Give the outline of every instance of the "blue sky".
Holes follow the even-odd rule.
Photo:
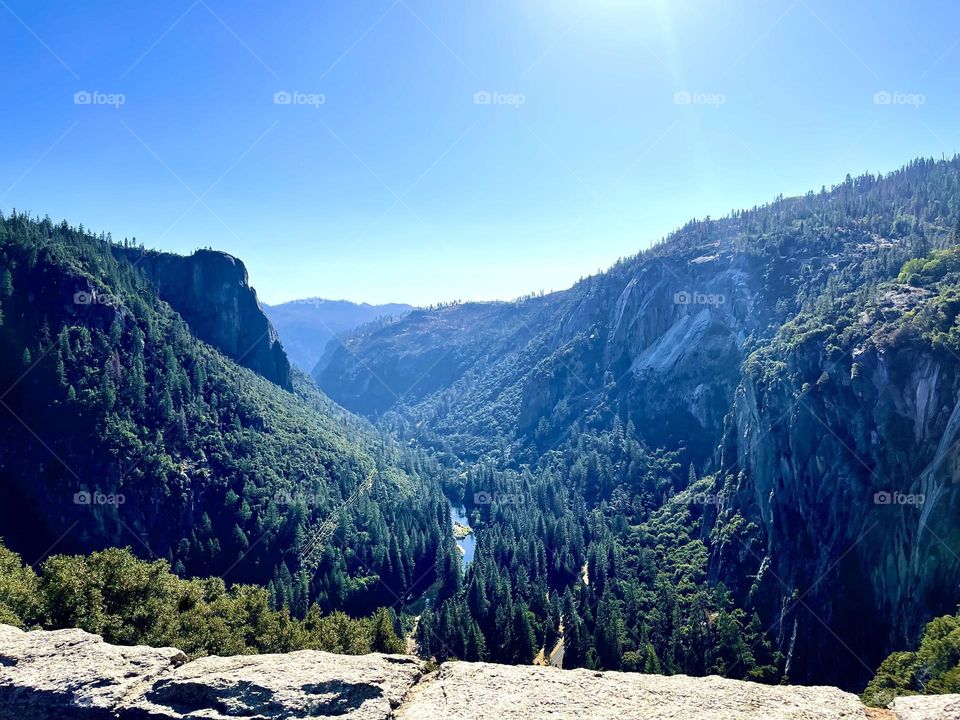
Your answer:
[[[960,115],[960,4],[941,2],[835,2],[824,0],[371,0],[291,2],[191,0],[151,3],[91,0],[79,3],[0,0],[0,76],[7,100],[0,109],[0,211],[18,208],[181,253],[209,245],[243,257],[262,299],[269,303],[309,296],[423,304],[452,300],[510,298],[533,291],[559,289],[648,245],[693,216],[714,215],[838,182],[849,172],[892,170],[914,157],[955,153]]]

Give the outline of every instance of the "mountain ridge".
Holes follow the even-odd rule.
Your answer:
[[[245,267],[229,255],[207,251],[186,259],[124,247],[66,225],[16,214],[0,217],[0,383],[5,388],[0,423],[5,441],[0,445],[0,482],[8,500],[0,510],[0,533],[13,549],[37,559],[50,549],[85,552],[129,544],[142,557],[164,557],[180,576],[221,575],[270,587],[273,602],[302,616],[315,600],[326,610],[348,606],[362,615],[391,602],[400,591],[419,582],[431,583],[437,551],[456,552],[433,506],[444,503],[432,469],[378,435],[372,427],[330,402],[302,372],[292,371],[246,280]],[[334,514],[336,533],[324,543],[316,572],[301,572],[298,550],[307,534]],[[269,378],[235,362],[243,359],[243,336],[258,342]],[[374,468],[378,470],[371,492],[344,503]],[[229,322],[216,323],[222,308]],[[280,386],[285,372],[289,390]]]
[[[463,460],[484,460],[519,472],[541,468],[577,434],[605,433],[614,423],[632,427],[642,445],[678,452],[679,465],[710,484],[704,505],[692,519],[707,550],[710,583],[722,583],[770,629],[791,678],[861,688],[887,653],[914,643],[925,621],[952,610],[957,562],[934,536],[957,542],[948,517],[958,498],[950,416],[960,394],[955,381],[957,360],[933,332],[947,336],[956,313],[949,294],[959,281],[949,256],[930,253],[955,245],[960,214],[960,159],[941,161],[919,160],[887,175],[850,178],[829,190],[783,199],[720,219],[693,220],[664,242],[549,298],[480,309],[467,305],[421,312],[347,337],[315,379],[331,397],[407,439],[433,449],[456,466]],[[618,509],[618,492],[633,496],[635,481],[628,472],[596,497],[615,533],[623,514],[628,525],[644,514]],[[875,505],[876,492],[924,495],[930,500],[920,516],[912,505]],[[941,275],[901,277],[901,269],[926,257]],[[883,629],[855,629],[863,607],[877,608]],[[914,479],[932,461],[940,443],[950,450],[922,484]],[[861,538],[875,525],[888,531],[878,545]],[[889,342],[860,344],[866,326]],[[899,307],[912,282],[920,305]],[[894,357],[897,368],[918,368],[916,379],[887,367]],[[879,464],[884,438],[897,448]],[[673,472],[673,493],[687,485],[681,473]],[[587,467],[582,478],[595,484],[597,470]],[[620,590],[620,606],[630,602],[629,591]],[[628,546],[633,532],[619,531]]]

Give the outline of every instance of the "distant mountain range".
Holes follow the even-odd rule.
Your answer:
[[[271,306],[262,303],[263,309],[277,331],[290,360],[306,372],[311,372],[323,354],[329,340],[336,335],[350,331],[382,317],[400,317],[414,308],[410,305],[395,303],[377,305],[319,298],[308,298]]]

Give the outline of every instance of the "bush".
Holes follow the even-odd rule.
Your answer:
[[[340,611],[324,616],[317,605],[312,606],[304,620],[292,618],[288,609],[271,610],[269,590],[260,586],[236,585],[228,588],[221,578],[183,579],[172,573],[167,561],[146,562],[138,559],[127,549],[114,548],[84,556],[53,556],[44,563],[39,574],[24,566],[19,556],[0,544],[0,622],[24,628],[56,629],[74,626],[103,636],[107,642],[123,645],[175,646],[190,656],[250,654],[311,649],[347,654],[403,651],[404,641],[397,635],[394,618],[384,607],[367,619],[354,619]]]
[[[865,704],[881,707],[887,705],[897,696],[923,694],[928,695],[960,692],[960,615],[937,618],[927,624],[917,652],[895,652],[885,659],[862,695]]]

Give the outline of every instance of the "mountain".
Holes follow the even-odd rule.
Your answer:
[[[624,650],[637,647],[641,661],[697,672],[675,644],[693,642],[690,653],[717,654],[712,671],[741,673],[763,646],[725,648],[719,638],[723,607],[772,643],[769,661],[780,677],[861,689],[888,652],[914,647],[926,621],[955,609],[960,570],[958,525],[960,464],[956,444],[960,413],[960,345],[956,343],[960,274],[956,270],[960,207],[960,160],[919,160],[889,175],[853,177],[828,190],[776,201],[722,218],[692,221],[658,245],[564,291],[511,303],[472,303],[414,312],[392,322],[360,329],[328,350],[314,377],[329,396],[461,469],[466,477],[454,485],[474,515],[479,542],[501,543],[504,532],[538,536],[559,520],[587,544],[571,548],[572,566],[587,557],[590,581],[562,616],[582,620],[597,656],[585,664],[616,669],[634,662]],[[704,640],[716,650],[696,650],[695,613],[682,620],[686,640],[658,629],[657,604],[642,599],[659,581],[675,584],[677,608],[700,607],[710,621]],[[578,511],[538,512],[547,496],[566,498]],[[715,589],[721,595],[684,595],[680,576]],[[497,503],[491,491],[537,498],[534,503]],[[519,583],[517,562],[506,552],[510,581]],[[536,563],[520,561],[525,576],[537,577]],[[595,567],[606,587],[596,588]]]
[[[0,576],[0,611],[22,602],[22,588],[39,587],[38,618],[50,609],[111,637],[159,642],[172,635],[217,652],[220,635],[207,616],[193,638],[199,591],[209,607],[235,608],[241,618],[227,636],[242,649],[336,641],[338,621],[319,628],[311,604],[365,618],[386,605],[401,609],[362,622],[409,632],[423,657],[668,674],[711,675],[770,683],[827,683],[861,691],[882,663],[872,695],[955,683],[949,667],[927,668],[925,659],[953,658],[954,639],[942,643],[940,622],[920,644],[925,624],[957,607],[960,393],[960,160],[915,162],[889,175],[851,178],[833,188],[713,219],[693,220],[662,243],[564,291],[505,303],[456,304],[366,323],[327,348],[311,379],[289,365],[238,259],[206,250],[182,259],[18,213],[0,219],[0,537],[32,567],[51,553],[94,553],[88,558],[52,558],[40,575],[4,560],[19,581]],[[157,611],[180,618],[155,630],[138,612],[131,577],[162,577],[167,567],[186,580],[181,603],[152,599]],[[98,550],[127,545],[158,570],[112,571],[128,561]],[[476,541],[475,553],[461,559],[451,529],[451,512]],[[226,593],[215,577],[262,587]]]
[[[262,309],[277,330],[285,348],[293,362],[305,372],[311,372],[321,357],[330,339],[360,326],[384,317],[401,316],[412,310],[412,306],[396,303],[376,305],[318,298],[308,298],[272,306],[261,303]]]
[[[0,537],[32,563],[50,552],[87,552],[111,546],[130,546],[140,557],[165,558],[178,574],[227,576],[230,581],[269,585],[272,603],[302,617],[309,603],[364,614],[434,580],[437,558],[455,554],[436,468],[393,443],[328,400],[303,373],[291,369],[238,259],[205,250],[186,258],[149,252],[74,227],[15,214],[0,218],[0,456]]]
[[[159,297],[170,305],[187,323],[198,338],[210,344],[235,361],[288,390],[292,389],[292,376],[289,362],[275,330],[260,308],[255,291],[249,285],[246,268],[240,260],[225,253],[211,250],[198,250],[189,258],[167,253],[114,246],[111,250],[122,259],[130,263],[146,276]]]

